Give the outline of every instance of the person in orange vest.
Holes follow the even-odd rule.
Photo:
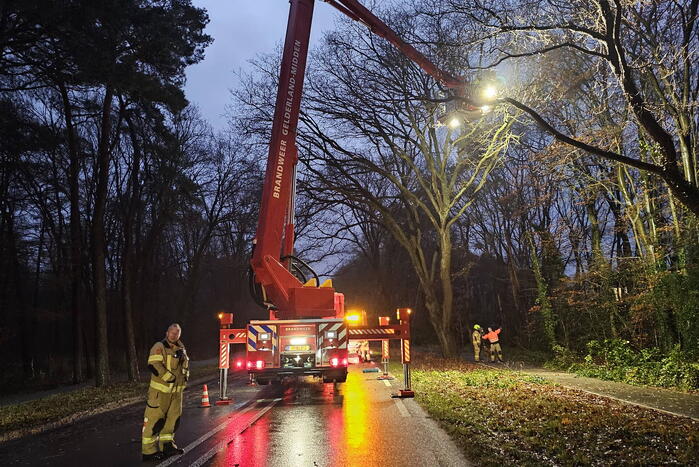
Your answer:
[[[482,337],[490,342],[490,360],[494,363],[496,355],[499,362],[503,362],[502,352],[501,347],[499,343],[499,335],[501,331],[501,328],[494,330],[490,327],[488,327],[488,333]]]

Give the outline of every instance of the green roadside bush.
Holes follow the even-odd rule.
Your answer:
[[[684,390],[699,390],[699,363],[692,361],[692,356],[681,350],[679,346],[675,346],[666,354],[662,354],[658,348],[643,349],[639,351],[633,349],[627,340],[619,339],[606,339],[604,340],[593,340],[587,343],[587,353],[582,360],[572,352],[562,347],[554,349],[555,356],[548,366],[554,368],[570,371],[582,376],[586,376],[638,385],[645,385],[678,388]]]

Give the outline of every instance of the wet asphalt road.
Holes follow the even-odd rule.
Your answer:
[[[389,395],[400,387],[400,379],[389,382],[377,380],[378,373],[362,373],[362,366],[353,366],[345,384],[322,384],[310,378],[286,384],[255,387],[245,385],[245,375],[231,377],[228,391],[233,395],[234,405],[200,409],[201,387],[191,388],[185,392],[185,405],[182,424],[176,435],[176,443],[185,449],[185,455],[168,458],[165,462],[144,464],[140,460],[140,433],[144,406],[137,404],[81,421],[70,426],[0,445],[0,465],[63,466],[89,465],[112,466],[146,465],[169,466],[355,466],[462,466],[468,464],[446,434],[437,427],[412,399],[392,399]],[[217,382],[212,380],[209,384],[211,402],[218,398]]]

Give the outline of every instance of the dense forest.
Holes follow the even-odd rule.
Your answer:
[[[458,113],[459,122],[442,124],[459,99],[363,25],[341,18],[311,52],[297,137],[299,156],[296,253],[332,278],[350,306],[364,308],[372,320],[401,305],[415,308],[417,342],[437,345],[446,356],[462,351],[473,323],[502,326],[505,344],[545,352],[562,364],[608,354],[657,362],[695,362],[699,351],[699,207],[698,156],[699,92],[697,2],[524,1],[487,3],[452,0],[406,2],[374,2],[372,10],[443,69],[466,80],[472,96],[493,85],[499,93],[486,108]],[[212,39],[206,33],[207,13],[187,0],[3,1],[0,7],[0,343],[8,353],[1,388],[9,390],[19,382],[82,382],[92,377],[99,386],[118,378],[138,379],[146,350],[174,320],[183,324],[183,338],[195,359],[215,356],[218,310],[235,312],[236,324],[266,315],[248,298],[247,272],[274,106],[280,51],[253,58],[251,70],[231,77],[229,129],[217,134],[184,95],[185,69],[202,60]]]

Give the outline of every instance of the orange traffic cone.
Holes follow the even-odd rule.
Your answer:
[[[209,398],[207,385],[205,384],[203,387],[203,391],[201,403],[200,407],[204,408],[209,407],[211,407],[211,404],[209,402]]]

